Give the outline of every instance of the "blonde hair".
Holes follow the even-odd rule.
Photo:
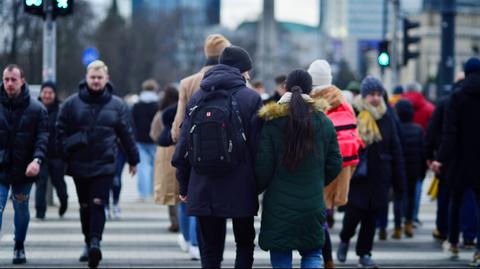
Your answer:
[[[95,60],[87,66],[87,72],[92,69],[95,70],[102,70],[106,72],[108,75],[108,67],[103,61],[99,60]]]

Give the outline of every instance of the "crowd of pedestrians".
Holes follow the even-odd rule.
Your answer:
[[[4,67],[0,94],[0,220],[11,190],[15,227],[14,264],[26,264],[25,242],[30,218],[28,206],[31,188],[34,182],[36,219],[43,221],[46,215],[46,188],[49,178],[61,203],[57,212],[61,218],[68,208],[68,196],[64,175],[72,176],[77,191],[81,228],[85,244],[79,260],[96,269],[102,259],[101,243],[106,219],[121,219],[120,206],[121,179],[125,164],[129,164],[129,172],[137,178],[139,202],[154,202],[168,207],[170,224],[168,231],[178,234],[178,245],[194,260],[200,260],[202,268],[220,268],[222,263],[228,219],[232,219],[236,250],[235,268],[252,268],[254,259],[256,231],[254,227],[255,215],[262,214],[258,238],[259,248],[269,252],[272,268],[292,268],[292,251],[299,251],[302,268],[335,268],[334,252],[339,263],[346,262],[351,239],[358,233],[355,250],[360,268],[376,268],[374,245],[376,231],[380,240],[388,240],[388,211],[392,200],[394,220],[391,238],[397,240],[414,237],[416,227],[422,225],[419,210],[423,182],[430,168],[438,181],[436,229],[431,233],[435,239],[446,240],[452,258],[458,257],[460,247],[477,247],[471,265],[480,266],[480,247],[478,221],[480,179],[475,168],[480,144],[476,138],[480,103],[480,59],[472,58],[464,65],[464,77],[458,80],[450,95],[438,100],[436,106],[424,97],[421,84],[416,82],[387,89],[379,78],[367,75],[361,82],[351,81],[345,89],[339,89],[332,81],[332,68],[325,59],[313,59],[308,69],[297,69],[275,78],[275,91],[269,96],[262,81],[250,82],[253,60],[246,50],[234,45],[222,35],[212,34],[204,42],[205,67],[175,84],[162,87],[153,79],[143,81],[136,103],[129,104],[117,96],[105,63],[98,60],[88,65],[84,79],[79,84],[77,92],[61,103],[55,82],[42,83],[38,100],[32,98],[21,67],[13,64]],[[337,211],[343,212],[340,234],[332,235],[331,231]],[[341,240],[335,251],[332,245],[333,235]]]

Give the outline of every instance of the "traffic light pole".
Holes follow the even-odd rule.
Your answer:
[[[439,86],[437,89],[437,97],[442,96],[450,91],[451,91],[454,80],[454,75],[455,59],[454,55],[455,43],[455,0],[443,0],[442,19],[441,28],[442,26],[441,47],[441,58],[439,74]]]
[[[398,24],[400,17],[400,1],[398,0],[393,0],[393,30],[392,39],[391,60],[392,74],[391,81],[393,86],[398,85],[399,77],[399,64],[398,41]]]
[[[56,82],[56,23],[53,17],[53,13],[52,0],[47,0],[44,7],[45,13],[45,18],[43,24],[43,60],[42,77],[43,81],[49,81]],[[48,179],[47,182],[47,205],[53,205],[53,190],[52,185]]]
[[[43,81],[56,81],[56,23],[53,17],[53,6],[52,0],[47,0],[44,7],[45,9],[45,16],[43,28],[43,62],[42,75]]]

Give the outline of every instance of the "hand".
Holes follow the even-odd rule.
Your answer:
[[[28,165],[28,166],[26,170],[25,175],[28,177],[34,177],[38,175],[40,171],[40,167],[39,163],[35,160]]]
[[[179,197],[182,202],[187,203],[188,199],[188,196],[187,195],[183,196],[184,195],[179,195]]]
[[[441,170],[441,168],[443,164],[437,161],[433,161],[430,168],[432,169],[432,171],[436,174],[440,174]]]
[[[130,164],[129,168],[129,172],[133,177],[137,172],[137,167],[135,166],[131,166]]]

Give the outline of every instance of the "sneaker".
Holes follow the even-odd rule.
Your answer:
[[[412,238],[413,236],[413,226],[412,222],[407,222],[406,224],[405,222],[404,229],[404,233],[407,238]]]
[[[113,219],[118,220],[121,218],[121,211],[119,205],[114,205],[113,208]]]
[[[91,239],[90,247],[88,251],[88,264],[89,268],[97,268],[99,263],[102,258],[102,253],[100,247],[100,243],[98,239],[94,237],[94,238]]]
[[[26,259],[25,250],[23,249],[17,249],[15,250],[14,251],[14,256],[12,260],[12,263],[15,264],[24,264],[28,261]]]
[[[67,210],[68,206],[68,200],[62,200],[64,201],[60,201],[60,205],[58,213],[60,217],[63,217]]]
[[[189,245],[187,241],[185,241],[183,234],[179,234],[178,239],[177,241],[180,247],[183,252],[188,252],[189,250]]]
[[[418,228],[422,227],[423,225],[423,224],[420,220],[416,219],[418,220],[414,220],[412,223],[413,228],[417,229]]]
[[[434,229],[432,232],[432,236],[436,239],[443,241],[447,239],[447,236],[441,233],[438,229]]]
[[[480,252],[476,252],[473,257],[473,259],[469,264],[470,266],[475,267],[480,267]]]
[[[379,239],[380,241],[384,241],[387,240],[387,233],[386,229],[382,228],[379,231]]]
[[[392,239],[400,240],[402,237],[402,229],[401,227],[397,227],[395,228],[394,229],[393,234],[391,236]]]
[[[448,251],[450,254],[450,258],[451,260],[455,260],[459,259],[459,247],[455,245],[451,245],[448,249]]]
[[[88,255],[89,247],[87,246],[85,246],[83,251],[80,257],[79,258],[79,262],[87,262],[88,260]]]
[[[377,266],[373,260],[372,259],[370,255],[365,255],[359,258],[359,260],[358,267],[363,268],[377,268]]]
[[[192,260],[196,261],[200,260],[200,256],[199,247],[197,246],[190,245],[189,248],[189,252],[191,259]]]
[[[338,246],[337,253],[337,257],[338,261],[342,262],[343,263],[345,262],[347,258],[348,248],[349,248],[349,244],[344,242],[340,242]]]
[[[325,261],[324,264],[324,268],[327,269],[332,269],[336,268],[333,260],[327,260],[329,261]]]
[[[177,225],[172,224],[168,227],[168,231],[172,233],[178,233],[179,231],[179,226]]]
[[[105,216],[106,220],[110,220],[111,218],[111,216],[110,212],[109,207],[105,207],[104,212],[105,210]]]
[[[463,241],[462,248],[465,249],[473,249],[477,246],[476,245],[473,239],[464,239]]]

